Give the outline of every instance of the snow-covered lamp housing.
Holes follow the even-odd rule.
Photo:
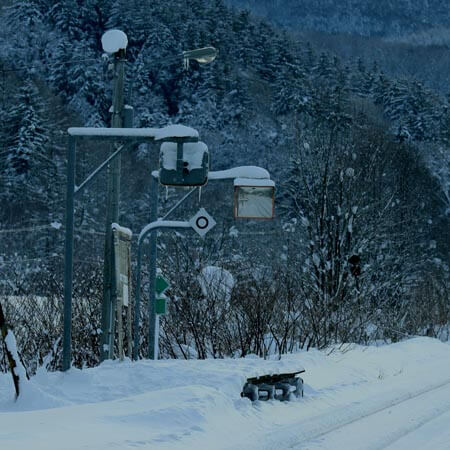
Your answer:
[[[160,153],[160,160],[159,179],[161,184],[173,186],[201,186],[206,184],[208,179],[209,165],[209,155],[208,148],[204,142],[190,142],[186,143],[176,142],[165,142],[161,144]]]
[[[234,181],[234,214],[235,218],[262,219],[272,219],[274,216],[274,207],[275,183],[271,180],[265,179],[236,178]]]

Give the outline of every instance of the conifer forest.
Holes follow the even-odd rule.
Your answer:
[[[112,76],[100,42],[105,31],[118,28],[127,34],[125,103],[134,107],[134,128],[182,124],[195,128],[209,148],[212,171],[241,166],[259,166],[268,170],[276,185],[274,221],[242,220],[233,218],[233,186],[229,180],[211,182],[182,204],[170,219],[186,220],[204,206],[218,224],[204,239],[187,232],[161,233],[158,237],[158,267],[170,282],[166,314],[160,317],[160,358],[210,358],[288,353],[298,349],[325,348],[331,344],[391,342],[418,335],[448,339],[450,315],[450,118],[448,9],[437,2],[432,16],[420,17],[420,0],[363,2],[352,20],[346,20],[336,1],[286,1],[284,10],[279,1],[199,0],[2,0],[0,6],[0,300],[7,322],[15,332],[22,361],[30,375],[43,364],[53,371],[62,367],[65,213],[68,127],[109,127],[111,122]],[[73,319],[73,365],[82,368],[99,364],[107,176],[104,171],[75,200]],[[134,299],[137,235],[150,220],[151,172],[158,168],[159,145],[141,144],[122,154],[119,224],[132,230],[132,291]],[[76,183],[82,182],[110,153],[111,147],[102,141],[84,141],[77,150]],[[204,267],[217,266],[231,273],[235,281],[229,296],[205,292],[199,280]],[[186,69],[176,56],[186,50],[208,46],[219,49],[215,62],[202,66],[192,60]],[[188,191],[160,186],[158,212],[162,218]],[[141,307],[141,357],[146,357],[148,309]],[[148,281],[148,247],[145,251],[141,297],[146,305]],[[8,371],[8,360],[0,345],[0,370]],[[330,19],[323,18],[323,8],[331,8]],[[400,4],[410,3],[404,16]]]

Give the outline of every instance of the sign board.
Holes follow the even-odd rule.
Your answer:
[[[166,314],[166,299],[165,297],[155,298],[155,313],[161,315]]]
[[[115,281],[116,295],[118,300],[121,301],[124,306],[128,306],[129,302],[129,294],[131,274],[130,268],[131,266],[131,240],[132,234],[130,230],[116,224],[112,224],[113,236],[114,257],[115,273]]]
[[[215,220],[208,214],[204,208],[200,208],[200,209],[195,216],[191,218],[189,222],[192,228],[202,237],[204,237],[216,224]]]
[[[239,178],[235,179],[234,186],[235,190],[234,199],[234,214],[235,218],[262,219],[272,219],[274,216],[274,203],[275,183],[270,180],[263,180]]]
[[[206,184],[208,180],[209,164],[209,154],[208,149],[205,143],[201,142],[184,143],[178,142],[165,142],[161,145],[160,156],[159,180],[162,185],[177,186],[201,186]]]
[[[170,286],[169,282],[161,275],[157,275],[156,277],[155,284],[155,290],[158,295],[160,295],[164,293]]]

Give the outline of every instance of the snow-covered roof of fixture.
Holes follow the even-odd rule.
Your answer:
[[[267,170],[257,166],[241,166],[225,170],[217,171],[209,171],[208,176],[208,180],[215,180],[236,179],[243,178],[247,180],[249,179],[253,181],[258,179],[263,180],[270,180],[270,175]],[[159,176],[159,171],[152,171],[152,176],[157,179]],[[250,184],[253,186],[256,184]],[[263,184],[266,186],[268,184]]]
[[[170,125],[163,128],[157,129],[157,135],[155,136],[155,140],[159,140],[174,137],[187,137],[198,138],[199,136],[198,131],[190,127],[178,124],[176,125]]]
[[[190,170],[201,168],[204,154],[209,150],[204,142],[198,142],[194,143],[183,143],[183,158],[188,164],[187,168]],[[161,145],[162,167],[167,170],[176,170],[177,152],[177,144],[172,142],[165,142]]]
[[[163,228],[174,228],[172,229],[181,228],[191,228],[191,224],[186,221],[169,221],[161,219],[150,223],[145,226],[141,231],[138,238],[138,243],[140,243],[143,238],[150,232],[153,230],[157,230]]]
[[[242,186],[261,187],[275,187],[275,182],[271,180],[265,179],[240,178],[236,178],[235,180],[234,178],[234,186]]]
[[[267,170],[257,166],[242,166],[220,171],[210,171],[208,177],[210,179],[217,179],[215,180],[234,178],[240,178],[263,179],[270,179],[270,175]]]
[[[130,237],[131,238],[133,233],[132,232],[129,228],[123,227],[116,223],[112,223],[111,226],[112,230],[116,230]]]

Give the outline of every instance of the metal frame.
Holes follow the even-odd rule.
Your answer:
[[[152,128],[144,129],[122,128],[69,128],[68,158],[67,171],[65,262],[64,283],[63,370],[68,370],[71,365],[71,331],[72,309],[73,267],[74,216],[74,206],[75,196],[124,151],[133,144],[172,141],[198,142],[198,137],[191,136],[158,138],[158,129]],[[139,277],[136,293],[134,343],[133,358],[137,360],[139,344],[138,339],[140,299],[140,270],[142,255],[142,244],[146,236],[151,232],[150,243],[150,260],[149,335],[149,358],[154,360],[157,356],[157,316],[154,309],[157,248],[157,230],[164,228],[192,228],[188,222],[179,222],[177,226],[166,227],[158,221],[159,225],[149,226],[144,229],[146,233],[140,235],[138,243],[138,266],[137,277]],[[122,145],[118,148],[78,186],[75,185],[76,145],[78,139],[96,139],[100,140],[122,142]],[[156,181],[159,175],[159,171],[153,171],[151,176],[152,182],[152,197],[151,216],[152,224],[156,222],[158,206],[158,192]],[[224,171],[209,172],[208,180],[221,180],[237,178],[232,168]],[[194,187],[164,216],[163,220],[182,204],[198,187]],[[261,179],[270,179],[268,172],[261,168]],[[255,178],[254,173],[250,172],[248,178]],[[107,339],[112,346],[112,334]],[[245,173],[240,173],[239,177],[245,178]]]
[[[134,336],[133,359],[138,360],[139,342],[139,326],[141,270],[141,244],[145,238],[140,238],[145,229],[145,237],[151,232],[150,238],[149,297],[149,349],[148,351],[149,359],[157,359],[158,351],[158,316],[155,311],[155,302],[156,296],[155,289],[157,254],[157,235],[156,230],[163,227],[150,226],[156,222],[158,213],[158,190],[156,185],[159,178],[159,171],[152,171],[152,182],[155,186],[153,187],[151,222],[140,234],[138,248],[138,262],[136,280],[136,296],[134,326]],[[255,179],[254,165],[247,169],[245,166],[240,168],[239,177],[236,176],[235,168],[219,171],[209,171],[208,177],[208,181],[218,181],[231,180],[237,178],[244,178],[247,174],[249,179]],[[162,222],[185,201],[190,196],[200,187],[196,186],[178,201],[166,214],[161,220]],[[260,168],[259,179],[270,179],[270,175],[264,168]],[[183,224],[181,228],[189,228]]]
[[[150,269],[150,288],[149,286],[150,295],[148,307],[149,311],[149,346],[148,355],[149,359],[158,359],[158,339],[156,335],[158,331],[157,323],[157,316],[155,308],[156,253],[156,231],[166,229],[191,229],[190,223],[185,221],[168,221],[160,220],[151,223],[144,228],[139,236],[138,242],[137,263],[135,308],[134,327],[134,336],[133,357],[134,361],[138,360],[139,346],[140,299],[141,279],[142,246],[145,239],[149,233],[152,233],[151,245],[151,249],[155,249],[151,252]]]
[[[75,196],[90,183],[100,173],[124,151],[133,144],[172,141],[173,137],[158,138],[158,133],[160,129],[152,128],[145,129],[123,128],[69,128],[67,174],[66,209],[65,263],[64,278],[64,312],[63,335],[63,357],[62,370],[67,371],[71,365],[71,332],[72,308],[74,228],[74,206]],[[75,186],[76,162],[76,144],[79,139],[96,139],[104,141],[124,142],[121,146],[86,178],[79,186]],[[198,137],[187,136],[182,138],[176,137],[184,142],[198,142]]]

